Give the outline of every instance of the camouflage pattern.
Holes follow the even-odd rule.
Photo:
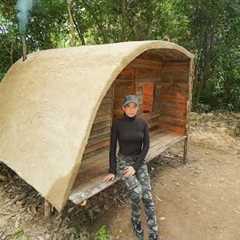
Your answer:
[[[118,152],[117,157],[117,176],[124,182],[126,186],[128,191],[128,195],[131,201],[131,210],[132,208],[131,216],[131,220],[133,231],[137,237],[137,239],[144,240],[144,232],[141,226],[141,199],[142,199],[144,207],[145,214],[147,218],[147,222],[149,231],[149,240],[159,240],[157,220],[155,208],[155,204],[154,204],[151,189],[150,177],[149,177],[147,164],[143,163],[138,170],[133,176],[124,176],[123,173],[125,166],[131,166],[133,162],[133,158],[130,156],[125,156]]]

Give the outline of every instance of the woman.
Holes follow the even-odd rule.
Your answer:
[[[145,213],[147,217],[147,222],[149,230],[149,240],[159,240],[158,231],[157,219],[155,211],[155,205],[152,197],[150,179],[147,166],[145,159],[147,153],[149,149],[149,132],[148,125],[144,119],[136,116],[139,105],[137,95],[128,95],[123,99],[122,109],[124,113],[123,117],[113,122],[111,130],[111,138],[109,156],[109,173],[105,176],[104,181],[111,181],[117,176],[121,177],[126,185],[131,202],[131,206],[132,210],[131,215],[131,221],[134,233],[136,234],[137,238],[143,240],[144,238],[144,233],[141,224],[141,198],[143,202]],[[119,151],[116,157],[117,139],[119,143]]]

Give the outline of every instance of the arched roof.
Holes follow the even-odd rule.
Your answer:
[[[125,67],[134,59],[143,52],[154,49],[177,53],[186,59],[194,58],[192,54],[185,49],[171,42],[155,40],[151,41],[137,41],[97,45],[91,45],[69,48],[44,50],[30,54],[25,62],[20,59],[11,67],[0,84],[0,161],[2,161],[33,187],[54,206],[60,211],[65,205],[81,163],[82,156],[86,145],[95,116],[101,101],[114,80],[121,71]]]

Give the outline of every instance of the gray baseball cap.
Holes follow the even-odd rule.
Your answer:
[[[124,106],[131,102],[136,103],[138,107],[139,103],[138,98],[136,95],[128,95],[124,97],[123,101],[122,106]]]

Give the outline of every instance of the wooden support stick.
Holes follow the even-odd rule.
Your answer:
[[[188,150],[188,136],[187,136],[184,141],[184,149],[183,158],[183,162],[185,165],[188,161],[188,156],[187,158]]]
[[[192,104],[192,89],[194,74],[194,62],[193,57],[190,61],[189,70],[189,86],[188,93],[189,91],[188,98],[186,108],[186,128],[185,130],[186,138],[184,142],[184,149],[183,158],[183,162],[185,165],[188,161],[188,156],[187,158],[188,150],[189,133],[190,129],[190,116]]]
[[[46,217],[50,217],[52,212],[53,212],[53,208],[50,202],[48,202],[45,198],[44,205],[44,216]]]
[[[24,62],[27,58],[27,48],[25,35],[22,36],[22,41],[23,55],[22,56]]]

